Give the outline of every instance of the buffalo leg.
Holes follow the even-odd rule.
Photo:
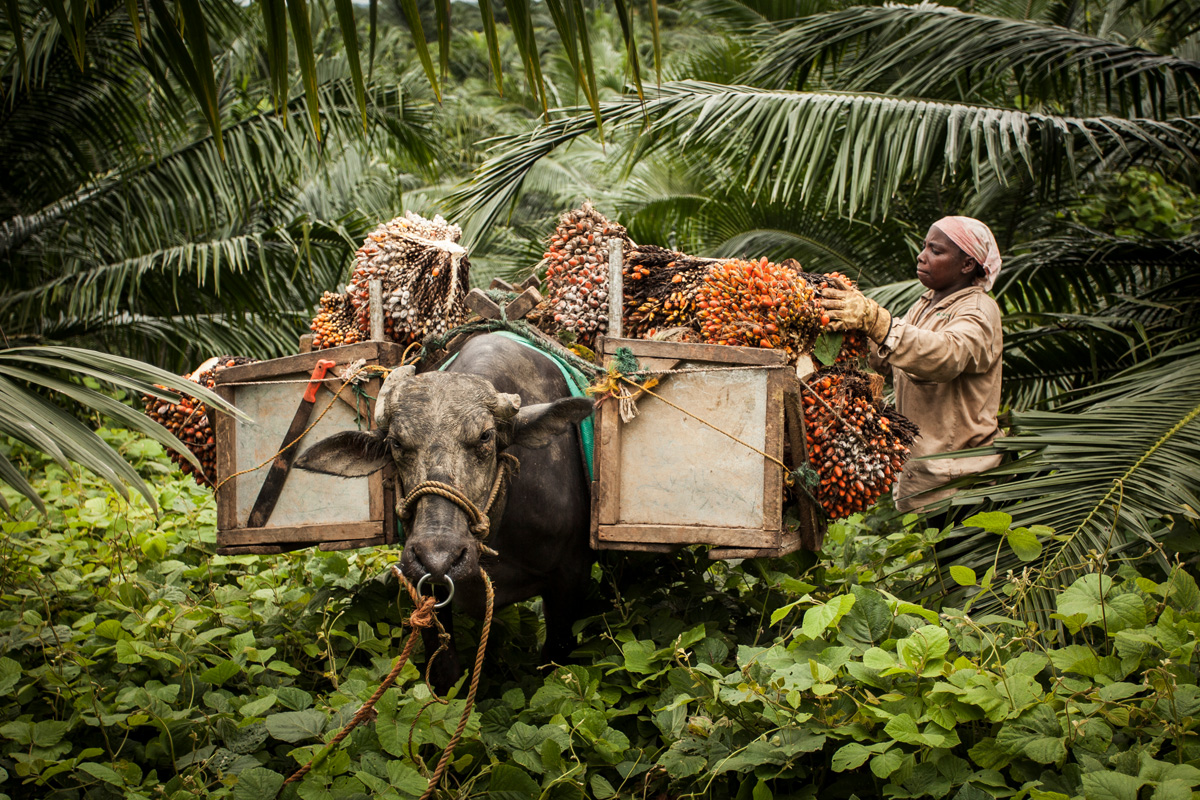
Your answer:
[[[564,586],[558,586],[543,593],[543,613],[545,622],[546,638],[540,657],[544,666],[551,663],[564,664],[570,663],[570,654],[577,648],[577,641],[572,629],[573,624],[578,616],[578,609],[575,597],[581,584],[575,582],[574,591]]]

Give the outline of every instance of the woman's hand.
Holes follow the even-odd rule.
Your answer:
[[[890,313],[877,303],[868,298],[857,289],[847,286],[837,278],[830,277],[831,286],[821,290],[821,305],[830,319],[829,329],[837,331],[848,330],[863,330],[874,343],[881,344],[887,336],[892,322]]]

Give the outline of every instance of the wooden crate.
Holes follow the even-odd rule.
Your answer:
[[[594,549],[669,551],[683,545],[712,545],[708,556],[713,559],[779,556],[801,548],[819,550],[825,531],[824,518],[808,497],[801,498],[799,527],[789,530],[783,520],[784,470],[776,463],[654,396],[643,394],[637,400],[638,416],[623,424],[615,399],[603,402],[597,412],[591,541]],[[783,462],[787,440],[791,458],[806,464],[807,451],[799,400],[799,383],[783,352],[753,348],[609,338],[597,345],[607,364],[619,347],[628,347],[645,369],[660,370],[712,367],[745,368],[667,375],[652,392]]]
[[[373,426],[374,401],[382,382],[378,375],[362,385],[364,395],[342,387],[344,381],[335,375],[357,360],[390,368],[400,365],[404,348],[391,342],[366,342],[220,370],[216,378],[216,391],[251,418],[251,424],[217,413],[215,421],[218,483],[271,459],[279,451],[318,360],[327,359],[336,362],[317,393],[308,423],[325,414],[295,447],[300,451],[330,435],[347,430],[368,430]],[[248,518],[270,466],[229,479],[217,492],[218,548],[219,554],[276,553],[317,545],[324,550],[341,550],[396,542],[392,472],[389,467],[364,478],[343,478],[294,469],[289,471],[274,509],[263,527],[246,527]]]

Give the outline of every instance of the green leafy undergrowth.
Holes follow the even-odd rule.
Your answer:
[[[443,782],[442,797],[551,798],[866,798],[1185,800],[1200,786],[1200,701],[1194,657],[1200,625],[1200,588],[1179,565],[1158,582],[1127,562],[1109,574],[1088,573],[1057,594],[1056,631],[1042,631],[1011,619],[912,603],[902,589],[925,575],[940,533],[907,526],[886,530],[868,518],[833,527],[824,555],[712,565],[697,553],[647,557],[607,554],[596,569],[592,614],[579,622],[578,662],[542,673],[536,670],[537,603],[519,604],[498,613],[476,708]],[[380,579],[396,551],[300,552],[276,556],[216,557],[212,495],[171,470],[159,446],[114,430],[103,434],[153,480],[163,514],[117,499],[105,484],[13,448],[51,512],[44,520],[12,496],[17,519],[4,522],[0,584],[0,791],[9,797],[268,798],[327,742],[380,683],[406,636],[392,586]],[[444,706],[435,702],[411,665],[377,705],[376,713],[284,798],[408,798],[420,795],[463,710],[462,684]],[[1012,583],[990,575],[955,576],[969,591],[987,592]],[[468,654],[479,624],[460,619],[455,622]],[[996,528],[1001,545],[1030,547],[1017,532]]]

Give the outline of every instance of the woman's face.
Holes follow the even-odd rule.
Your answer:
[[[917,277],[924,286],[937,292],[944,292],[951,289],[963,288],[973,282],[974,264],[959,247],[936,226],[931,226],[924,241],[924,246],[917,258]]]

